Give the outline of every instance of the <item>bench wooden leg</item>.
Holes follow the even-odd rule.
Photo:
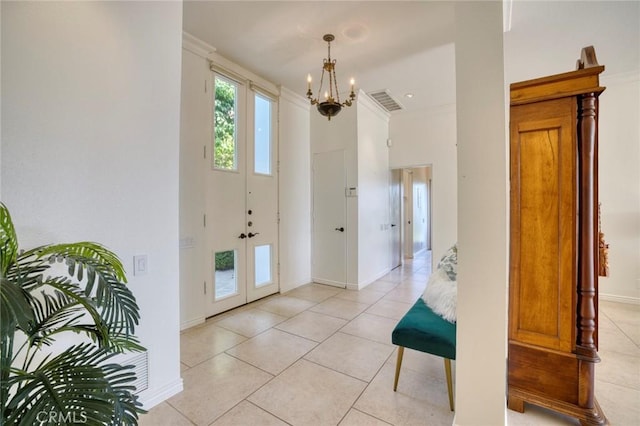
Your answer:
[[[454,411],[454,404],[452,386],[451,360],[444,357],[444,361],[446,377],[448,390],[449,402],[451,411]]]
[[[403,357],[404,347],[400,346],[398,348],[398,353],[396,367],[394,383],[394,388],[393,386],[394,393],[397,389],[397,386],[399,378],[399,375]]]

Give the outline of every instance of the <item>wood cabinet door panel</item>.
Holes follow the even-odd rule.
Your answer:
[[[509,334],[511,339],[557,350],[571,351],[574,339],[574,313],[576,269],[575,258],[576,236],[575,220],[576,210],[576,170],[574,133],[576,121],[574,104],[569,99],[549,101],[513,107],[511,111],[511,221],[510,322]]]

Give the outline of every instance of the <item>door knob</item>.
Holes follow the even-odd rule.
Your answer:
[[[243,233],[241,233],[238,237],[238,238],[243,239],[244,239],[248,236]]]
[[[335,228],[335,230],[342,232],[344,232],[344,227],[339,227],[341,228]]]
[[[247,238],[251,238],[259,234],[260,233],[253,233],[249,232],[247,236],[249,237]]]

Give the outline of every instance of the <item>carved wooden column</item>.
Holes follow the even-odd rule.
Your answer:
[[[596,319],[596,288],[597,270],[596,261],[598,250],[596,235],[597,230],[595,173],[596,165],[596,132],[597,128],[596,103],[597,99],[595,93],[588,93],[578,97],[579,106],[578,113],[578,127],[580,135],[578,139],[578,174],[579,178],[578,195],[578,243],[579,249],[578,264],[578,297],[579,307],[578,336],[576,351],[582,359],[594,362],[600,362],[595,341]]]

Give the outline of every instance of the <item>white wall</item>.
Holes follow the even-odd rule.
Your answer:
[[[410,167],[418,165],[432,165],[431,213],[433,262],[436,263],[445,252],[457,239],[457,166],[456,137],[456,116],[455,105],[447,105],[439,107],[393,115],[390,121],[390,136],[393,142],[389,152],[390,168]]]
[[[280,166],[279,179],[280,239],[280,285],[281,293],[311,282],[311,171],[310,136],[310,108],[307,100],[285,88],[281,88],[279,107],[280,120],[279,127],[279,162]]]
[[[390,247],[390,188],[389,157],[387,143],[389,136],[389,114],[383,111],[367,96],[361,92],[357,100],[357,127],[358,195],[357,199],[358,205],[358,288],[362,288],[378,279],[390,271],[391,258]]]
[[[211,88],[209,64],[206,58],[206,49],[199,49],[185,41],[187,48],[183,48],[181,98],[179,205],[180,265],[180,328],[184,329],[205,322],[205,299],[203,295],[203,283],[205,279],[205,236],[203,230],[203,216],[205,209],[205,176],[204,172],[207,160],[203,158],[203,148],[211,138],[210,119],[210,92],[205,92],[205,80]]]
[[[121,258],[127,270],[131,289],[137,298],[142,318],[136,333],[149,351],[149,389],[140,395],[148,407],[182,390],[179,368],[178,243],[178,162],[182,8],[181,2],[2,2],[2,142],[1,193],[14,218],[21,246],[25,248],[47,243],[93,240],[105,244]],[[136,277],[132,276],[132,257],[138,254],[148,255],[148,274]]]
[[[455,5],[456,29],[456,91],[458,162],[458,296],[456,382],[456,410],[454,425],[501,425],[506,423],[506,377],[508,234],[508,174],[503,67],[502,24],[502,2],[460,2]]]
[[[599,135],[599,180],[602,226],[606,241],[610,244],[609,253],[610,276],[599,280],[599,295],[604,299],[640,304],[640,135],[640,126],[638,122],[640,115],[640,69],[633,72],[611,75],[602,75],[601,84],[607,88],[600,96]]]
[[[640,303],[640,202],[640,130],[638,123],[640,112],[640,92],[639,87],[640,71],[640,2],[595,2],[581,1],[577,2],[514,2],[512,30],[504,34],[505,58],[505,83],[511,83],[573,70],[582,47],[594,45],[599,63],[606,67],[599,84],[608,88],[600,95],[599,136],[599,192],[602,216],[602,229],[609,244],[610,278],[600,278],[599,290],[601,298]]]
[[[636,1],[582,1],[514,1],[513,5],[511,30],[504,34],[505,66],[505,81],[509,83],[570,71],[574,69],[582,47],[594,45],[598,62],[606,66],[605,74],[617,74],[637,70],[640,66],[640,50],[637,46],[640,42],[640,3]]]
[[[2,83],[3,79],[2,76],[2,55],[0,55],[0,99],[4,99],[2,96]],[[1,141],[2,129],[2,124],[0,119],[0,166],[2,163],[2,145]],[[0,168],[0,201],[2,198],[2,174]],[[2,32],[0,29],[0,50],[1,52],[2,40]],[[0,4],[0,23],[2,19],[2,7]],[[2,117],[2,102],[0,102],[0,117]]]

